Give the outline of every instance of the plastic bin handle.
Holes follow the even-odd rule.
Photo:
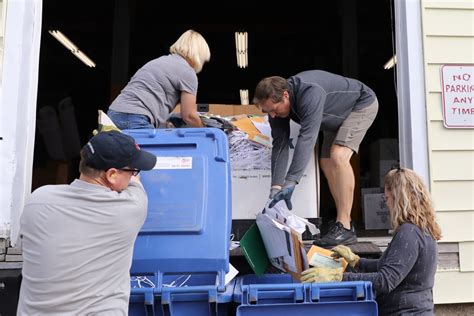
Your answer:
[[[133,130],[127,130],[126,133],[131,136],[136,135],[141,135],[145,134],[148,138],[155,138],[156,136],[157,130],[155,129],[146,129],[140,130],[142,129],[135,129]]]
[[[144,304],[147,305],[153,305],[154,303],[154,288],[133,288],[132,290],[133,294],[142,294],[144,298]]]
[[[247,303],[257,303],[259,299],[272,298],[276,295],[280,295],[282,291],[292,296],[295,302],[304,302],[304,284],[293,283],[295,284],[253,284],[242,286],[243,297],[247,299]],[[276,293],[280,292],[280,294]]]
[[[178,129],[178,133],[177,131],[178,136],[182,137],[191,136],[202,136],[212,138],[216,144],[217,152],[215,156],[215,160],[218,161],[222,162],[226,162],[226,159],[224,157],[224,153],[228,149],[224,148],[224,142],[220,141],[216,134],[217,130],[210,128],[196,128],[198,129],[193,129],[189,130],[185,129]]]
[[[176,293],[195,294],[203,294],[207,295],[210,303],[217,301],[217,290],[216,286],[192,286],[188,287],[163,287],[161,291],[161,295],[162,305],[167,304],[172,304],[172,294]]]
[[[314,301],[319,301],[322,295],[324,297],[321,292],[325,292],[330,293],[334,292],[349,291],[353,294],[354,300],[363,299],[366,297],[365,289],[364,286],[364,282],[354,281],[355,282],[321,283],[315,283],[311,284],[311,299],[314,303]]]

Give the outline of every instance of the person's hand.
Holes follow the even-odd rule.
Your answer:
[[[278,185],[274,185],[276,186],[272,186],[270,190],[269,199],[273,199],[276,194],[282,189],[282,187]]]
[[[105,125],[99,124],[99,125],[98,129],[94,129],[93,132],[94,137],[97,133],[103,132],[116,131],[121,132],[121,130],[115,126],[113,125]]]
[[[292,181],[286,181],[281,190],[280,190],[274,195],[272,200],[269,205],[269,209],[275,206],[275,204],[282,200],[284,200],[289,210],[292,210],[292,207],[291,198],[296,185],[296,182]]]
[[[304,283],[318,282],[338,282],[342,281],[343,271],[343,267],[337,268],[315,267],[313,267],[302,272],[300,281]]]
[[[343,245],[339,245],[331,249],[332,253],[331,256],[336,259],[340,258],[344,258],[352,268],[355,268],[358,263],[359,263],[360,257],[352,252],[352,250],[348,247]]]

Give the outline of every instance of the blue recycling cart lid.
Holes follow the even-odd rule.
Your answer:
[[[202,273],[217,272],[219,287],[223,287],[225,274],[229,269],[229,240],[231,229],[232,213],[230,164],[227,135],[217,128],[186,128],[184,129],[151,129],[127,130],[123,132],[131,135],[142,149],[157,155],[157,164],[153,170],[141,172],[141,180],[148,196],[148,215],[135,243],[131,271],[131,275],[149,275],[179,273]]]

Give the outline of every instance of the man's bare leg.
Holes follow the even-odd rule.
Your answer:
[[[339,209],[338,202],[335,197],[335,191],[334,184],[335,182],[332,171],[334,167],[330,158],[320,158],[320,166],[327,180],[328,185],[332,196],[334,200],[336,207],[337,211]]]
[[[351,211],[352,207],[355,182],[354,173],[351,165],[350,164],[350,159],[353,153],[352,149],[335,144],[332,144],[330,151],[330,160],[330,168],[325,169],[322,165],[323,171],[328,180],[328,184],[336,204],[337,210],[337,215],[336,222],[341,222],[346,229],[351,229]]]

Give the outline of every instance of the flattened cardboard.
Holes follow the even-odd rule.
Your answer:
[[[286,265],[285,267],[287,272],[294,278],[298,280],[300,280],[301,276],[301,273],[308,268],[304,266],[304,261],[302,258],[302,252],[305,253],[304,252],[301,242],[299,238],[299,234],[296,231],[292,230],[292,234],[291,234],[293,249],[292,248],[292,253],[296,269],[294,270],[290,268],[290,267]]]

